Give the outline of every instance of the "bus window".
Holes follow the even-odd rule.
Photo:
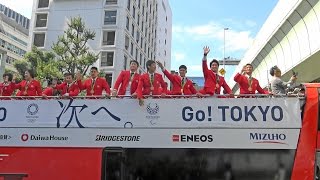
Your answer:
[[[124,153],[123,149],[119,148],[105,148],[103,152],[103,157],[102,172],[103,180],[124,180],[123,174],[124,168],[123,161],[124,163]]]
[[[289,180],[291,173],[295,152],[295,150],[270,150],[254,149],[250,150],[242,149],[195,149],[185,148],[169,149],[161,148],[157,149],[153,148],[129,148],[124,151],[110,154],[115,158],[108,158],[109,151],[105,154],[105,171],[103,180],[110,180],[123,178],[125,180],[146,180],[179,179],[183,180],[188,179],[207,180],[212,179],[235,180]],[[121,172],[120,176],[116,173]],[[113,165],[116,167],[107,167]],[[109,160],[113,162],[106,162]],[[119,162],[115,162],[117,159]]]

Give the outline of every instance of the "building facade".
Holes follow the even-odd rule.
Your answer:
[[[113,85],[121,70],[128,69],[130,60],[135,59],[141,64],[141,72],[145,71],[145,62],[150,59],[162,61],[168,69],[170,69],[171,59],[171,43],[172,15],[168,0],[74,0],[35,0],[33,5],[30,38],[30,43],[42,49],[50,50],[53,43],[57,41],[58,36],[61,36],[67,28],[67,24],[71,18],[80,16],[84,21],[88,29],[95,31],[96,35],[94,40],[88,42],[89,50],[100,54],[100,58],[94,65],[107,74],[109,84]]]
[[[29,36],[28,38],[29,30],[29,26],[30,20],[26,17],[1,4],[0,5],[0,63],[0,79],[2,79],[2,75],[4,72],[5,68],[15,71],[15,69],[13,66],[14,61],[17,60],[22,59],[24,55],[27,51]]]

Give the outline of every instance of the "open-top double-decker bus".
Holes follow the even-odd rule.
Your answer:
[[[313,180],[316,176],[317,163],[316,158],[318,145],[319,93],[320,84],[305,84],[305,97],[284,97],[228,98],[190,98],[145,99],[145,106],[139,106],[137,100],[124,98],[114,99],[53,99],[0,100],[0,179],[11,180],[21,179],[26,180],[74,180],[131,180],[172,179],[191,180],[189,179],[244,180],[258,179],[263,180],[285,179],[298,180]]]

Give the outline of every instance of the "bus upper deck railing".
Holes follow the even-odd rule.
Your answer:
[[[163,95],[165,96],[159,95],[148,95],[142,96],[147,99],[149,98],[164,99],[172,99],[191,98],[200,98],[198,99],[205,98],[294,98],[305,99],[305,94],[292,94],[288,95],[284,94],[279,95],[267,94],[221,94],[212,96],[208,95]],[[133,99],[137,98],[129,95],[125,95],[109,96],[103,95],[101,96],[0,96],[0,100],[24,100],[41,99],[45,100],[56,99],[122,99],[124,98],[129,99]]]

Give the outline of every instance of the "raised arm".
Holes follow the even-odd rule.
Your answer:
[[[125,71],[121,71],[121,72],[116,81],[114,85],[114,86],[113,90],[116,91],[118,91],[118,89],[123,80],[124,72]]]
[[[234,81],[238,83],[240,83],[242,80],[242,75],[246,74],[245,73],[245,66],[244,66],[241,71],[241,73],[237,73],[234,78]]]
[[[82,82],[82,74],[79,72],[76,73],[77,84],[80,91],[82,90],[86,90],[85,83]]]
[[[210,48],[207,46],[206,46],[203,48],[204,54],[202,61],[202,67],[203,73],[206,78],[207,75],[207,71],[209,71],[207,64],[207,56],[210,51]]]

